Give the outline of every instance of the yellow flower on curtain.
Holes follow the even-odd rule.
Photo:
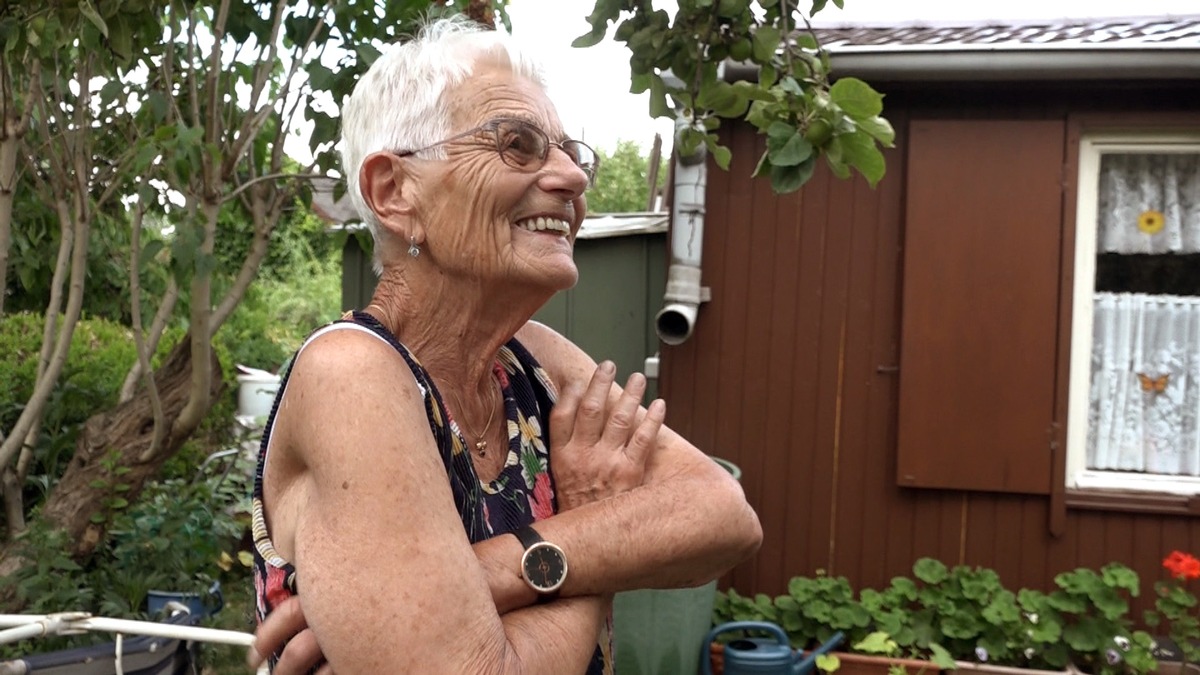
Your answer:
[[[1161,231],[1164,226],[1164,216],[1160,211],[1154,210],[1146,210],[1140,214],[1137,225],[1139,230],[1147,234],[1155,234]]]

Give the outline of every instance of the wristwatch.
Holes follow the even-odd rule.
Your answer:
[[[538,602],[547,602],[556,598],[560,589],[567,577],[568,565],[563,550],[555,544],[545,541],[533,527],[527,526],[513,532],[525,549],[520,566],[521,577],[531,589],[538,593]]]

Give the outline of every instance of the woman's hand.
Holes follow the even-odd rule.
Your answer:
[[[553,408],[550,417],[551,468],[559,511],[567,511],[584,504],[604,499],[639,486],[643,483],[647,456],[656,443],[665,415],[665,403],[660,399],[653,401],[645,413],[641,413],[640,402],[646,388],[646,378],[638,372],[631,375],[620,397],[610,404],[610,400],[616,369],[612,362],[606,360],[597,367],[585,391],[569,384]]]
[[[334,675],[332,667],[326,663],[313,631],[307,627],[299,597],[291,597],[276,607],[258,627],[255,633],[255,641],[247,657],[247,664],[253,672],[269,655],[283,648],[283,653],[272,675],[303,675],[319,664],[323,664],[317,675]]]

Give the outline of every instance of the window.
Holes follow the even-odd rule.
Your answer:
[[[1080,144],[1067,432],[1067,488],[1135,490],[1182,494],[1200,493],[1200,135],[1156,135],[1115,134],[1085,136]]]

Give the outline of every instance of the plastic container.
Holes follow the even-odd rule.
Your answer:
[[[279,388],[281,380],[280,376],[263,371],[253,371],[235,376],[239,384],[237,414],[242,417],[257,418],[264,418],[268,416]]]

